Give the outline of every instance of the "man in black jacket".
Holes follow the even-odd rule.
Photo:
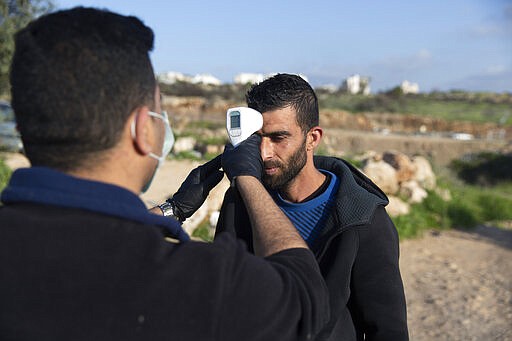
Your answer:
[[[319,115],[316,95],[308,83],[297,75],[279,74],[252,87],[246,95],[248,106],[263,113],[263,128],[258,133],[262,137],[261,154],[264,164],[264,183],[278,205],[288,216],[316,256],[330,292],[331,320],[316,340],[382,340],[399,341],[408,339],[405,299],[398,261],[399,255],[397,231],[385,210],[388,201],[386,195],[366,177],[348,163],[338,158],[313,156],[314,151],[321,141],[323,131],[319,126]],[[239,200],[237,191],[231,187],[226,194],[217,226],[217,233],[224,231],[233,231],[250,245],[254,232],[247,228],[248,224],[245,205]]]
[[[16,170],[1,196],[0,219],[0,340],[7,340],[310,340],[328,320],[328,293],[314,257],[291,223],[275,204],[261,183],[262,163],[259,151],[260,136],[254,135],[235,149],[229,148],[206,168],[206,177],[214,176],[207,187],[220,180],[220,165],[237,186],[246,203],[255,237],[253,245],[257,256],[248,253],[243,244],[226,233],[211,244],[192,242],[177,221],[149,213],[138,196],[150,183],[156,170],[172,147],[173,139],[167,115],[161,108],[160,95],[148,54],[153,44],[153,32],[138,19],[96,9],[77,8],[43,16],[16,34],[16,47],[11,69],[12,103],[30,167]],[[194,177],[184,184],[193,199],[178,195],[178,207],[195,206],[204,200],[201,184]],[[165,240],[162,231],[173,239]]]

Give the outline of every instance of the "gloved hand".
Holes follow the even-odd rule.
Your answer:
[[[235,177],[243,175],[249,175],[261,180],[263,169],[263,163],[260,152],[261,136],[254,134],[234,148],[231,144],[227,144],[222,155],[222,168],[230,180],[231,181]]]
[[[205,201],[209,193],[221,180],[224,172],[220,171],[221,163],[221,155],[218,155],[217,157],[191,171],[176,193],[174,194],[172,198],[167,200],[173,206],[174,214],[180,221],[183,221],[194,213]]]

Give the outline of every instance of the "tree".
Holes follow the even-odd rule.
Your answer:
[[[12,57],[14,50],[14,34],[29,23],[33,19],[52,10],[54,7],[52,0],[0,0],[0,97],[5,96],[9,90],[9,70]]]

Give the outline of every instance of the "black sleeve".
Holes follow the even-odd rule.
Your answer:
[[[408,334],[405,296],[399,268],[399,243],[396,228],[383,207],[379,206],[376,211],[371,224],[365,229],[361,229],[359,233],[359,246],[352,273],[352,280],[351,287],[352,293],[350,305],[357,316],[356,320],[361,321],[362,326],[357,326],[366,332],[366,340],[376,341],[381,340],[392,340],[397,341],[408,340]]]
[[[258,257],[250,254],[240,248],[240,252],[234,256],[233,265],[226,275],[229,281],[226,286],[219,321],[220,325],[219,340],[311,340],[328,320],[329,314],[328,292],[313,254],[307,249],[298,248],[285,250],[265,258]],[[229,236],[221,233],[215,242],[221,242]]]

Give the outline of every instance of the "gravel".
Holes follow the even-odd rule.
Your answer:
[[[433,231],[419,239],[401,241],[401,269],[407,298],[410,339],[414,341],[431,340],[512,340],[512,230],[506,230],[488,226],[480,226],[471,230],[454,230],[439,232]]]

